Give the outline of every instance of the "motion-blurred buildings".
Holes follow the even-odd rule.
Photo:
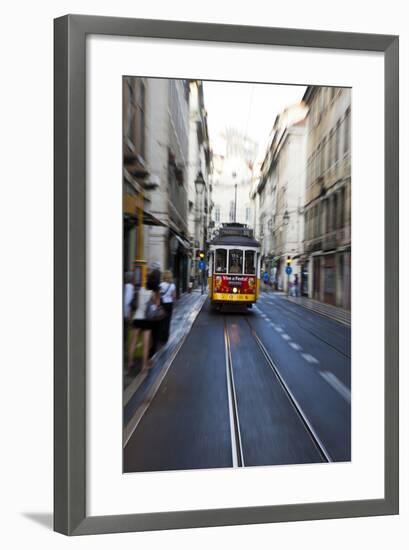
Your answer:
[[[124,226],[124,271],[131,271],[139,265],[146,265],[153,262],[159,262],[162,269],[172,269],[179,294],[187,289],[195,245],[204,243],[207,220],[203,213],[209,202],[208,191],[208,174],[210,167],[210,152],[201,83],[197,81],[149,78],[125,77],[123,81],[123,204]],[[202,182],[202,198],[195,190],[196,180]],[[195,220],[192,226],[189,217],[190,212],[195,212]]]
[[[309,276],[308,293],[310,297],[334,305],[349,309],[351,305],[351,141],[351,90],[347,88],[319,87],[309,86],[306,91],[303,99],[309,110],[308,118],[307,165],[307,180],[305,198],[305,227],[303,260],[306,264]]]
[[[232,128],[227,128],[222,137],[224,141],[224,151],[215,153],[213,157],[212,178],[211,176],[213,206],[211,219],[215,231],[221,224],[234,221],[251,225],[253,220],[252,204],[250,198],[250,192],[254,176],[254,169],[253,165],[257,152],[257,144],[249,138]]]
[[[259,181],[253,192],[253,198],[258,205],[258,216],[259,220],[257,237],[261,240],[262,268],[269,273],[275,289],[287,291],[289,279],[285,272],[287,257],[291,258],[293,271],[291,279],[297,274],[301,282],[302,266],[300,261],[304,232],[304,222],[303,211],[305,192],[307,122],[306,118],[307,110],[303,105],[295,105],[290,107],[277,116],[273,129],[273,138],[262,163]]]
[[[351,124],[351,89],[308,86],[302,102],[283,111],[276,119],[273,129],[273,138],[262,163],[257,185],[253,186],[252,197],[256,215],[256,236],[261,240],[262,268],[268,272],[276,289],[287,291],[287,282],[292,283],[297,273],[302,295],[347,309],[351,307],[351,164],[350,146]],[[288,278],[285,271],[287,257],[291,259],[292,274]]]

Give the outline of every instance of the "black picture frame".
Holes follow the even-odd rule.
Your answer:
[[[231,525],[397,514],[399,502],[399,404],[398,400],[399,368],[398,358],[399,308],[398,174],[399,162],[399,41],[398,36],[184,22],[73,15],[68,15],[54,20],[54,114],[55,118],[54,175],[54,270],[55,283],[54,314],[54,530],[67,535],[75,535]],[[384,53],[385,71],[385,319],[385,490],[383,499],[199,510],[90,517],[86,515],[86,189],[86,38],[88,34],[207,41],[380,52]]]

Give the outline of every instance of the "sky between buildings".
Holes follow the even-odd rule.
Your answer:
[[[246,135],[258,143],[258,154],[255,161],[262,161],[271,137],[271,133],[276,116],[287,107],[301,101],[306,89],[304,86],[265,84],[256,84],[203,81],[205,107],[208,114],[208,125],[210,144],[215,154],[224,154],[223,140],[219,136],[227,127],[231,127]]]

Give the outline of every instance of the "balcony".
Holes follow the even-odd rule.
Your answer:
[[[337,244],[337,231],[333,231],[329,233],[327,233],[323,236],[322,243],[322,250],[325,251],[333,250],[336,248]]]
[[[348,227],[340,228],[324,234],[318,237],[305,241],[305,253],[311,253],[319,251],[327,252],[332,250],[336,250],[338,247],[348,245],[348,237],[350,239],[350,229]]]
[[[318,251],[322,249],[322,241],[321,237],[319,237],[305,242],[305,251],[310,253]]]

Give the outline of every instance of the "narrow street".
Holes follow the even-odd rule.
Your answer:
[[[188,332],[170,359],[165,374],[156,383],[156,389],[140,397],[138,421],[125,441],[124,454],[124,472],[309,463],[350,460],[351,373],[350,368],[350,326],[308,309],[278,293],[262,293],[256,305],[246,313],[214,312],[207,299]],[[148,376],[155,378],[155,367]]]

